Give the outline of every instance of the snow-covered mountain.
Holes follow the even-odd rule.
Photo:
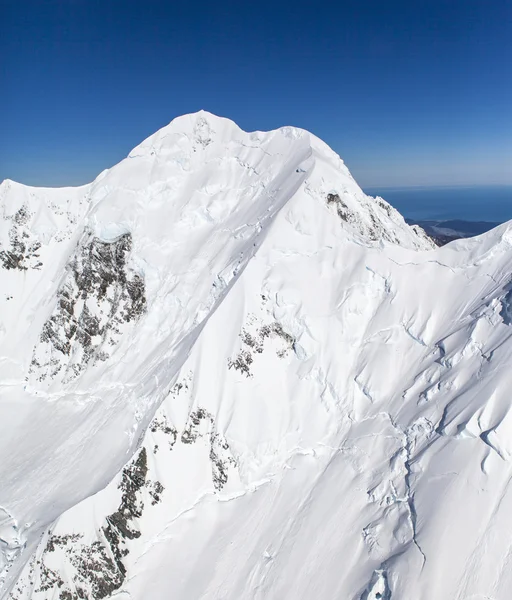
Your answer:
[[[266,133],[245,133],[230,121],[204,112],[180,117],[135,148],[126,159],[83,188],[35,189],[5,180],[0,187],[0,597],[15,600],[202,600],[506,600],[512,583],[512,421],[511,408],[512,228],[508,223],[483,235],[437,249],[419,227],[410,227],[385,200],[365,196],[335,152],[309,132],[289,127]]]

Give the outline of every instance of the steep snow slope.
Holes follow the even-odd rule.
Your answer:
[[[364,196],[337,155],[311,134],[294,128],[247,134],[226,120],[202,113],[179,118],[132,151],[128,158],[88,186],[75,190],[32,190],[7,181],[1,185],[1,271],[0,526],[3,596],[13,599],[308,599],[506,599],[509,594],[511,439],[509,380],[512,233],[507,224],[485,235],[435,250],[421,230],[410,228],[385,201]]]

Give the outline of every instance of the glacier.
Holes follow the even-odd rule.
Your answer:
[[[7,180],[0,184],[0,596],[10,600],[169,600],[284,600],[506,600],[512,583],[512,492],[512,421],[510,397],[512,226],[507,223],[478,237],[437,248],[420,228],[411,226],[384,199],[365,196],[338,155],[311,133],[294,127],[247,134],[230,121],[203,111],[176,119],[136,147],[127,158],[88,185],[76,188],[32,188]]]

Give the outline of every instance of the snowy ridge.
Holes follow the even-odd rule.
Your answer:
[[[3,596],[12,600],[130,598],[278,599],[507,599],[509,586],[510,423],[509,378],[512,234],[507,224],[473,240],[463,240],[436,250],[421,230],[408,227],[400,215],[382,199],[365,197],[338,156],[310,133],[294,128],[245,134],[232,122],[203,112],[179,118],[134,149],[125,161],[78,190],[31,190],[7,181],[0,187],[2,280],[0,339],[0,482],[0,566]]]

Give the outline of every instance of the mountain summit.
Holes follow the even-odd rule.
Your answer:
[[[340,158],[317,137],[290,126],[269,132],[244,133],[231,121],[203,112],[180,117],[137,146],[126,159],[81,188],[43,189],[3,181],[0,188],[0,597],[12,600],[246,600],[457,600],[509,597],[512,428],[509,393],[512,233],[508,223],[481,236],[437,248],[419,227],[411,227],[384,199],[365,196]]]

